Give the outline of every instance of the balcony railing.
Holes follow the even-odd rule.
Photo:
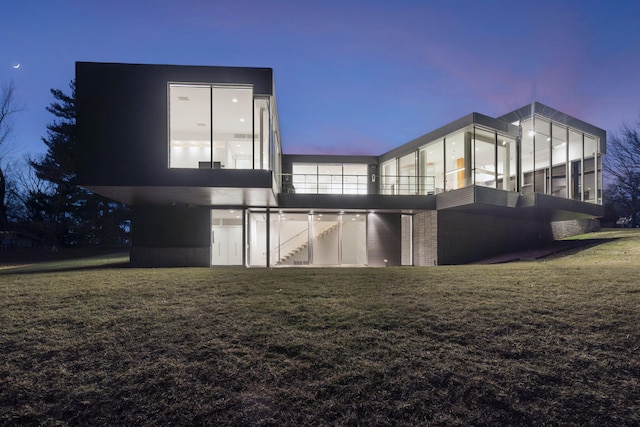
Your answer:
[[[286,193],[309,194],[373,194],[396,195],[430,195],[443,191],[436,189],[435,176],[395,176],[387,175],[371,177],[366,175],[314,174],[282,174],[282,191]]]
[[[287,193],[310,194],[368,194],[368,175],[316,174],[282,174],[282,182],[283,192]]]

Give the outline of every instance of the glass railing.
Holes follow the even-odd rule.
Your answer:
[[[310,194],[368,194],[368,175],[342,175],[338,174],[334,175],[328,174],[282,174],[282,191],[285,193]]]

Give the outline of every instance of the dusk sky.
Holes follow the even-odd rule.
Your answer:
[[[120,0],[101,1],[73,0],[1,0],[0,11],[0,84],[13,80],[24,109],[15,119],[14,155],[41,154],[47,149],[40,140],[53,116],[44,110],[53,101],[49,88],[67,90],[77,61],[271,67],[274,71],[284,153],[328,153],[377,155],[474,111],[491,116],[501,115],[536,100],[609,131],[617,131],[623,123],[635,124],[640,118],[640,0],[477,1],[283,0],[262,1],[224,0]]]

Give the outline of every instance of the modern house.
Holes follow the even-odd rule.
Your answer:
[[[259,267],[292,266],[375,266],[461,264],[594,229],[602,215],[602,158],[606,144],[606,131],[536,102],[496,118],[474,112],[381,155],[363,156],[282,154],[276,98],[272,69],[198,66],[147,65],[78,62],[76,66],[78,152],[80,181],[87,189],[132,206],[131,264],[137,266],[236,266]]]

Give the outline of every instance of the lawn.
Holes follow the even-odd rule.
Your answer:
[[[639,425],[640,417],[640,233],[636,230],[611,230],[579,237],[590,241],[586,247],[546,259],[506,264],[416,268],[262,269],[137,269],[123,267],[123,256],[52,262],[0,271],[0,425],[295,425]]]

